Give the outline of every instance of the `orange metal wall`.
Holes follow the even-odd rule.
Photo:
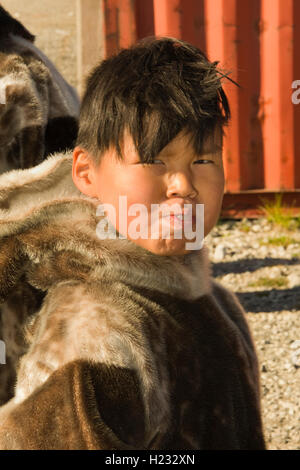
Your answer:
[[[246,190],[280,191],[284,190],[296,193],[299,200],[300,178],[300,106],[292,103],[292,82],[300,79],[300,0],[104,0],[105,46],[105,54],[109,55],[133,43],[140,38],[151,35],[168,36],[184,39],[201,48],[207,53],[210,60],[219,60],[222,67],[231,71],[231,77],[241,85],[240,89],[226,80],[224,87],[228,95],[232,112],[232,120],[227,132],[224,148],[224,160],[227,192],[242,192]]]

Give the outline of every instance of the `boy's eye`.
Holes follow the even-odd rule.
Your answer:
[[[160,160],[156,159],[151,162],[150,163],[150,164],[154,164],[158,162],[159,163],[165,163]]]
[[[165,163],[160,160],[156,159],[151,162],[141,162],[142,165],[151,165],[156,164],[156,162],[164,164],[162,163]]]
[[[211,160],[201,159],[194,162],[195,163],[202,163],[200,164],[205,163],[213,163],[213,161]]]

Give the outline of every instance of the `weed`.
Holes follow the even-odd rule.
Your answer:
[[[247,233],[251,230],[251,227],[247,221],[247,219],[243,219],[240,224],[239,226],[239,230],[240,230]]]
[[[282,201],[283,193],[279,193],[275,195],[275,202],[270,202],[261,198],[263,205],[259,206],[259,209],[263,211],[268,221],[274,225],[278,225],[288,230],[296,230],[300,228],[300,213],[296,215],[292,212],[291,208],[283,206]]]
[[[284,277],[280,277],[274,278],[270,278],[262,277],[257,280],[254,282],[248,284],[249,287],[269,287],[271,288],[284,287],[288,286],[288,280]]]
[[[293,244],[300,244],[298,243],[300,242],[295,239],[285,235],[281,235],[283,236],[272,238],[270,238],[266,240],[259,240],[260,245],[268,245],[283,246],[285,249],[288,245]]]

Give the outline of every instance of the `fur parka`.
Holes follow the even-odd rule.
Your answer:
[[[242,308],[236,296],[211,277],[211,270],[206,247],[183,256],[158,256],[122,237],[101,239],[97,235],[97,224],[108,219],[96,215],[99,201],[84,195],[74,186],[71,174],[73,156],[55,154],[32,169],[10,171],[0,177],[0,283],[1,311],[0,338],[6,344],[6,364],[0,364],[0,449],[265,449],[260,409],[258,365],[255,350]]]
[[[14,169],[24,169],[38,164],[50,154],[72,148],[76,139],[78,127],[79,103],[79,98],[75,89],[69,85],[46,55],[34,44],[35,38],[19,21],[14,18],[0,5],[0,173]]]

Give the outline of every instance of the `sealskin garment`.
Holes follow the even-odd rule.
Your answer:
[[[9,15],[7,11],[0,4],[0,173],[14,169],[24,169],[38,164],[52,153],[64,151],[73,147],[77,135],[79,108],[79,99],[74,88],[67,83],[49,59],[34,44],[35,37],[18,21]]]
[[[81,194],[72,181],[72,154],[55,154],[32,169],[10,171],[0,177],[0,267],[1,323],[0,338],[6,343],[6,364],[0,365],[0,391],[3,405],[0,409],[0,449],[265,449],[260,410],[259,383],[257,358],[242,307],[236,296],[213,279],[206,247],[182,256],[162,256],[154,254],[118,234],[116,238],[100,239],[97,233],[98,223],[108,223],[106,215],[98,216],[99,201]]]

